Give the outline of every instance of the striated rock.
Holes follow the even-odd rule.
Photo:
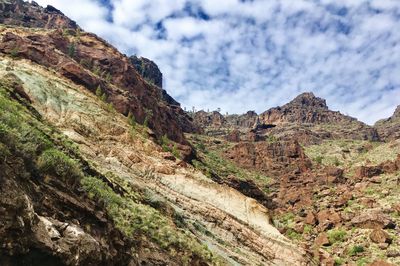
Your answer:
[[[77,41],[73,42],[60,31],[36,33],[26,32],[22,29],[16,32],[8,31],[4,33],[0,47],[0,51],[7,54],[16,53],[15,56],[28,59],[41,65],[55,69],[62,75],[77,84],[82,85],[94,93],[99,87],[104,93],[108,103],[112,103],[116,110],[126,115],[130,112],[138,123],[146,122],[159,138],[166,134],[170,139],[183,144],[188,144],[183,135],[183,131],[192,132],[198,131],[191,122],[191,118],[187,116],[179,106],[170,106],[164,103],[160,93],[160,89],[147,83],[139,76],[127,57],[123,55],[103,40],[92,34],[82,33]],[[70,50],[71,44],[75,49],[72,55]]]
[[[370,238],[373,242],[378,243],[385,243],[390,244],[392,241],[388,233],[381,229],[375,229],[371,232],[370,237]]]

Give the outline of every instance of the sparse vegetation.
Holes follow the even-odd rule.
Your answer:
[[[349,257],[350,256],[354,256],[360,253],[364,252],[364,247],[359,245],[354,245],[356,246],[352,246],[348,252]]]
[[[76,179],[82,178],[83,174],[79,168],[78,163],[70,158],[62,152],[58,150],[54,149],[48,149],[39,156],[37,164],[38,168],[43,174],[56,176],[65,179],[69,178]]]
[[[20,48],[17,47],[13,48],[10,52],[10,56],[15,59],[16,58],[17,58],[19,53],[19,49]]]
[[[149,121],[152,119],[153,115],[153,111],[150,109],[145,109],[145,118],[143,124],[146,127],[150,126],[149,125]]]
[[[347,236],[347,232],[343,229],[332,229],[327,232],[328,238],[330,243],[333,244],[339,242],[343,242],[345,240]]]
[[[76,52],[76,48],[75,43],[70,43],[68,47],[68,56],[72,58],[73,57],[74,57]]]
[[[185,265],[189,262],[190,256],[195,255],[200,257],[208,261],[212,261],[216,259],[209,250],[197,242],[187,233],[175,228],[173,224],[164,217],[156,210],[148,206],[136,203],[128,198],[122,197],[116,193],[102,181],[94,177],[84,177],[81,182],[83,187],[91,197],[100,201],[105,204],[108,212],[114,221],[117,227],[126,235],[134,239],[141,235],[145,235],[160,245],[160,247],[168,251],[172,254],[183,253],[179,257]],[[191,253],[185,253],[189,251]]]

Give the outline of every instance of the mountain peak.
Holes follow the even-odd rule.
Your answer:
[[[393,116],[391,117],[399,117],[400,119],[400,105],[398,105],[394,112]]]
[[[304,92],[299,95],[286,105],[287,106],[293,106],[310,107],[314,107],[319,108],[328,109],[328,106],[326,104],[326,100],[315,96],[312,92]]]

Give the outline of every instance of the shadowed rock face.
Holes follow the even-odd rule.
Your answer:
[[[148,82],[156,86],[160,89],[161,96],[164,101],[171,105],[180,106],[180,103],[179,103],[167,93],[167,91],[162,88],[163,82],[163,77],[161,72],[156,63],[146,58],[134,56],[130,56],[129,59],[135,68],[138,73]]]
[[[399,139],[400,137],[400,104],[396,109],[392,116],[386,119],[383,119],[377,122],[374,126],[377,130],[379,134],[382,138],[386,140],[390,140]]]
[[[45,28],[47,29],[62,28],[60,29],[67,28],[77,29],[78,27],[76,23],[72,20],[67,17],[60,11],[54,7],[49,5],[45,8],[43,8],[33,1],[31,4],[20,0],[0,0],[0,23],[3,24],[21,26],[26,27]]]
[[[162,77],[163,79],[162,74],[157,65],[152,61],[146,58],[134,56],[129,57],[129,58],[139,74],[148,81],[161,88],[162,88],[162,81],[163,83]]]

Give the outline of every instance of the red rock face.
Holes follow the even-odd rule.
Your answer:
[[[34,2],[30,3],[25,2],[21,0],[14,0],[12,1],[4,1],[0,2],[0,24],[14,25],[26,27],[44,28],[48,29],[57,28],[63,29],[66,28],[70,28],[77,29],[78,27],[76,23],[67,17],[61,12],[57,9],[51,6],[48,6],[44,9]]]
[[[149,126],[159,138],[165,134],[172,140],[183,144],[187,144],[182,131],[192,132],[197,131],[190,119],[179,106],[171,106],[163,100],[159,88],[144,81],[138,74],[127,57],[118,52],[115,48],[93,34],[72,32],[73,36],[65,36],[61,30],[39,34],[27,32],[23,37],[11,32],[5,33],[0,44],[0,52],[28,59],[42,66],[53,68],[62,75],[76,83],[84,86],[93,93],[100,87],[107,97],[107,102],[112,103],[115,109],[125,115],[131,112],[140,124],[146,120]]]
[[[270,173],[275,173],[279,174],[299,172],[305,172],[311,168],[311,163],[304,153],[300,145],[295,141],[290,142],[277,142],[273,143],[263,142],[258,142],[254,143],[248,142],[243,142],[236,145],[231,149],[227,151],[226,156],[230,159],[236,162],[240,166],[251,169],[256,169]]]

